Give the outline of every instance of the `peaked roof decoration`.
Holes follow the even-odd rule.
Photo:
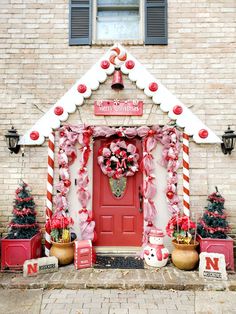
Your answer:
[[[25,135],[20,138],[19,144],[24,145],[41,145],[53,130],[59,129],[61,123],[68,119],[69,114],[76,111],[76,106],[81,106],[86,98],[90,97],[93,91],[98,89],[100,84],[106,81],[108,75],[112,74],[116,67],[120,67],[122,72],[127,75],[131,81],[136,82],[137,87],[143,90],[146,95],[151,98],[155,104],[160,105],[161,110],[168,113],[168,115],[172,120],[176,120],[176,123],[179,127],[184,128],[184,132],[191,136],[196,143],[220,143],[221,139],[198,118],[164,86],[148,72],[142,64],[138,61],[119,44],[115,44],[95,65],[70,88],[68,92],[57,101],[49,111],[45,113]]]

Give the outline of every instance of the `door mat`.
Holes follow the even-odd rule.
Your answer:
[[[106,256],[98,255],[96,259],[96,263],[93,268],[108,269],[143,269],[144,267],[144,263],[142,259],[138,257],[124,256]]]

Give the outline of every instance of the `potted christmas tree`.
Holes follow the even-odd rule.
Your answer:
[[[13,213],[13,217],[9,225],[10,228],[7,236],[1,241],[2,253],[2,257],[1,266],[2,270],[18,270],[22,269],[24,261],[28,259],[37,258],[41,256],[41,234],[39,231],[39,227],[36,218],[35,203],[28,186],[25,182],[22,182],[15,192],[15,197]]]
[[[227,269],[235,270],[234,269],[233,244],[233,239],[228,236],[227,233],[229,230],[229,225],[226,219],[226,216],[224,206],[225,199],[221,195],[216,186],[216,191],[208,196],[208,205],[206,208],[206,210],[200,220],[197,227],[197,232],[198,234],[197,239],[200,245],[200,252],[218,253],[226,255],[225,256],[226,265]]]

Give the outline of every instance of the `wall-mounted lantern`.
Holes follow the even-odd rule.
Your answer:
[[[5,136],[7,142],[8,148],[11,152],[12,153],[14,152],[16,154],[18,153],[20,149],[20,145],[18,145],[20,135],[16,132],[18,131],[12,126],[12,127],[7,133]]]
[[[230,129],[230,126],[228,126],[228,128],[224,133],[222,136],[222,139],[223,143],[221,145],[222,152],[225,154],[229,154],[230,155],[232,150],[234,149],[236,140],[236,135],[233,130]]]

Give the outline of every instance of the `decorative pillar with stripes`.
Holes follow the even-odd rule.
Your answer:
[[[48,164],[47,185],[47,189],[46,210],[46,221],[51,218],[53,211],[52,213],[53,201],[53,189],[54,169],[54,163],[55,137],[55,133],[53,132],[49,135],[48,144]],[[49,257],[49,251],[51,246],[51,242],[50,233],[51,232],[50,227],[46,227],[45,234],[45,255]]]
[[[189,180],[189,135],[185,133],[183,133],[183,211],[185,215],[190,216],[190,199]]]

